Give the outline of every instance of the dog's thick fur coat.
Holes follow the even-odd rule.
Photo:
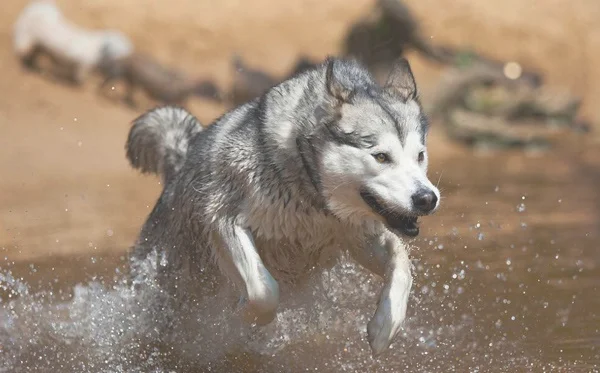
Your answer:
[[[263,95],[225,114],[205,129],[193,116],[180,108],[167,106],[155,109],[135,119],[127,144],[127,155],[132,165],[145,172],[155,172],[162,175],[165,189],[143,227],[132,254],[133,277],[138,276],[136,265],[157,249],[164,257],[161,282],[174,294],[187,294],[185,285],[198,280],[212,262],[241,292],[241,307],[245,321],[266,324],[274,320],[279,302],[279,282],[293,282],[309,273],[312,268],[323,268],[344,250],[363,267],[384,279],[384,285],[375,314],[368,325],[369,342],[375,355],[388,347],[404,320],[412,281],[409,258],[403,237],[418,235],[417,216],[432,213],[438,206],[439,192],[426,177],[427,157],[425,146],[427,123],[418,100],[414,79],[407,61],[401,58],[394,67],[384,87],[378,86],[365,68],[353,60],[330,59],[277,85]]]

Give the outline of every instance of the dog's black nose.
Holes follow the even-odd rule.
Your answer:
[[[426,189],[421,189],[414,194],[412,196],[413,207],[420,212],[427,214],[433,210],[436,206],[438,199],[436,195],[432,190]]]

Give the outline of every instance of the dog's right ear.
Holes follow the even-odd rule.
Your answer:
[[[417,96],[417,89],[415,79],[407,59],[400,57],[394,62],[385,85],[384,89],[391,93],[391,94],[405,102],[410,99],[415,99]]]
[[[352,93],[352,89],[345,86],[339,79],[336,75],[335,70],[335,60],[331,57],[326,58],[326,85],[327,91],[331,96],[335,98],[341,102],[348,102]]]

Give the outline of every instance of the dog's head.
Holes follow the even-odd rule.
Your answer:
[[[412,237],[418,235],[417,217],[433,213],[439,207],[440,193],[427,177],[428,157],[425,141],[428,129],[428,123],[418,100],[415,81],[408,62],[402,58],[396,61],[385,85],[381,87],[373,82],[367,72],[355,63],[329,59],[326,63],[325,83],[327,94],[326,104],[318,108],[315,113],[317,130],[309,140],[316,165],[313,171],[317,186],[329,209],[341,219],[360,219],[371,218],[382,222],[390,229]]]

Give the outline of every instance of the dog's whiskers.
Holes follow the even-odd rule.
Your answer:
[[[443,169],[440,173],[439,179],[438,180],[436,184],[436,188],[440,189],[439,188],[439,184],[441,180],[444,170]]]

